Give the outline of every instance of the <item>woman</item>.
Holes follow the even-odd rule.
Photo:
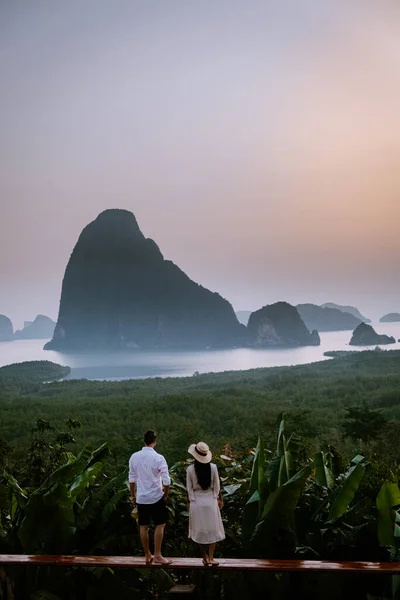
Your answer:
[[[214,559],[214,554],[216,543],[224,539],[225,535],[220,512],[223,504],[220,488],[220,483],[217,466],[211,462],[212,455],[207,444],[203,442],[190,445],[188,452],[196,459],[187,469],[187,486],[189,513],[189,538],[199,545],[204,565],[208,566],[220,564]]]

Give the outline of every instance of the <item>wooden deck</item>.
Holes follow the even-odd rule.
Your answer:
[[[314,572],[329,572],[336,571],[343,572],[400,574],[400,563],[376,562],[341,562],[298,560],[235,559],[229,558],[219,559],[219,566],[205,567],[200,558],[169,557],[173,562],[168,565],[145,564],[143,557],[110,556],[30,555],[0,554],[0,566],[11,565],[52,565],[68,567],[75,566],[138,568],[190,569],[209,569],[227,571],[254,571],[295,572],[305,571]]]

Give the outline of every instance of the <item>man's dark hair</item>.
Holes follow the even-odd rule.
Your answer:
[[[144,435],[144,441],[146,445],[149,445],[155,442],[157,438],[157,436],[156,432],[152,430],[148,430]]]

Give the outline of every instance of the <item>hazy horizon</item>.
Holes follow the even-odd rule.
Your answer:
[[[155,240],[165,257],[176,263],[195,281],[227,298],[236,310],[253,310],[277,301],[352,304],[373,321],[388,312],[400,312],[399,238],[400,196],[400,123],[398,115],[400,96],[400,5],[393,0],[319,0],[239,0],[174,0],[164,3],[153,0],[69,0],[12,0],[0,4],[0,56],[2,109],[0,113],[0,194],[2,210],[0,224],[0,313],[11,317],[15,329],[41,312],[56,320],[65,266],[82,229],[105,208],[124,208],[133,212],[144,235]]]

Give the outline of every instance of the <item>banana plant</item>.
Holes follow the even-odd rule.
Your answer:
[[[350,504],[353,500],[355,495],[364,476],[367,462],[363,456],[358,455],[351,460],[351,465],[347,471],[343,476],[339,484],[336,496],[330,505],[328,517],[328,521],[331,521],[340,517],[348,510]]]
[[[400,560],[400,490],[397,483],[386,482],[382,486],[378,494],[376,501],[376,505],[378,513],[377,522],[378,538],[380,546],[390,547],[392,560]],[[400,576],[392,575],[392,598],[397,600],[400,596]]]
[[[334,453],[328,453],[318,452],[314,457],[314,477],[308,481],[297,518],[297,530],[302,544],[297,551],[304,557],[337,558],[346,546],[348,552],[359,543],[365,529],[370,526],[372,517],[371,513],[372,501],[368,498],[363,498],[354,504],[354,500],[365,472],[367,461],[360,455],[354,457],[345,473],[337,474],[332,471],[330,457]]]
[[[382,486],[376,500],[376,505],[378,513],[377,523],[379,544],[385,546],[393,548],[396,555],[400,549],[400,491],[397,483],[386,482]]]
[[[318,486],[324,487],[328,489],[332,489],[334,487],[335,479],[328,460],[328,456],[324,452],[320,451],[314,455],[315,474],[315,481]]]
[[[109,447],[105,444],[93,452],[87,446],[74,458],[70,457],[68,463],[58,468],[44,481],[40,487],[31,494],[23,510],[24,515],[18,530],[18,535],[23,551],[31,553],[41,552],[54,553],[72,552],[74,547],[74,537],[77,529],[75,521],[75,511],[77,499],[89,486],[93,486],[105,464],[104,460],[110,452]],[[39,521],[41,526],[36,526]]]
[[[87,445],[76,457],[69,453],[67,463],[54,470],[37,489],[29,490],[22,489],[12,475],[5,473],[0,478],[0,514],[6,514],[6,523],[0,543],[6,553],[35,553],[58,554],[70,553],[97,554],[137,554],[140,537],[134,535],[136,528],[131,518],[128,497],[127,475],[125,471],[110,479],[104,471],[110,455],[109,444],[104,444],[94,451]],[[127,575],[107,569],[80,568],[73,578],[67,570],[61,572],[57,567],[37,567],[29,566],[10,568],[8,575],[13,577],[17,598],[47,598],[55,600],[69,596],[68,585],[75,585],[72,580],[76,577],[81,580],[88,598],[110,597],[111,590],[126,594],[128,590],[140,589],[141,598],[152,598],[149,589],[163,576],[164,586],[171,587],[171,581],[163,571],[154,575],[134,570]]]
[[[312,472],[309,464],[296,473],[295,458],[298,448],[298,438],[294,434],[287,439],[285,432],[285,414],[281,413],[275,453],[269,461],[267,461],[262,439],[259,438],[254,457],[250,485],[251,495],[244,509],[242,531],[244,542],[261,555],[268,555],[273,548],[277,549],[277,537],[284,541],[282,546],[290,547],[291,551],[295,546],[293,540],[293,533],[294,513],[299,498],[307,479]]]

